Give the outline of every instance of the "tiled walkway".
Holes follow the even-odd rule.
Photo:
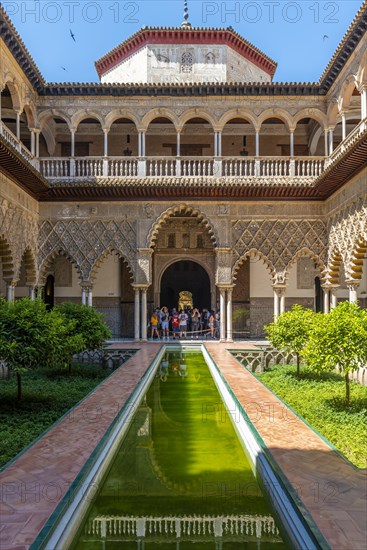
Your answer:
[[[232,345],[211,343],[205,345],[255,425],[258,431],[286,476],[297,489],[301,498],[333,550],[367,550],[366,525],[366,472],[357,471],[335,453],[311,430],[306,426],[230,355],[226,348],[253,349],[255,345],[243,343]],[[124,403],[159,350],[159,342],[139,346],[122,341],[116,347],[129,349],[137,347],[141,349],[82,403],[0,475],[2,497],[0,523],[0,550],[27,550],[112,422],[118,410]]]
[[[367,485],[366,470],[356,470],[335,452],[268,390],[231,356],[227,349],[240,349],[239,344],[225,345],[206,344],[206,347],[253,423],[281,469],[295,488],[315,522],[333,550],[367,550],[367,508],[366,497]]]

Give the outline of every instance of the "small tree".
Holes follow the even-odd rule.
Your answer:
[[[290,311],[282,313],[277,320],[264,327],[268,338],[274,348],[288,353],[290,352],[296,354],[297,370],[298,377],[300,373],[300,355],[308,341],[310,330],[314,322],[316,314],[310,309],[304,308],[300,305],[294,305]]]
[[[111,332],[104,321],[102,315],[95,308],[79,304],[69,302],[65,302],[58,306],[54,309],[62,315],[66,319],[72,322],[74,326],[73,331],[84,339],[82,349],[94,350],[102,347],[106,339],[111,338]]]
[[[65,333],[63,319],[59,316],[47,312],[45,304],[39,299],[35,301],[24,298],[13,303],[0,300],[0,356],[16,374],[18,390],[18,400],[22,399],[22,392],[21,375],[27,371],[40,365],[49,365],[53,356],[63,347],[63,337]]]
[[[350,402],[350,385],[349,374],[367,363],[367,311],[359,308],[355,303],[342,302],[328,314],[320,316],[319,321],[313,325],[308,342],[302,353],[310,367],[317,372],[332,371],[338,366],[344,374],[346,389],[345,400],[348,407]]]

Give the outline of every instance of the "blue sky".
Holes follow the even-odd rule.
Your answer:
[[[95,61],[144,26],[179,26],[183,19],[183,0],[148,1],[96,0],[6,0],[1,2],[47,82],[98,82],[98,77],[94,65]],[[363,0],[307,1],[270,0],[258,1],[212,1],[188,0],[191,25],[201,27],[232,27],[279,64],[273,81],[288,82],[312,82],[318,80],[361,5]],[[75,37],[75,42],[71,36],[70,29]]]

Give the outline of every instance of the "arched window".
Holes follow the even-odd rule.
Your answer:
[[[181,61],[181,72],[185,73],[189,73],[192,72],[193,66],[193,57],[191,53],[187,51],[182,54]]]
[[[170,248],[175,248],[176,244],[175,234],[173,233],[168,235],[168,240],[167,247]]]

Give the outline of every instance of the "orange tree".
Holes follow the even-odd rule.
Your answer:
[[[341,302],[328,314],[319,316],[318,322],[313,324],[307,343],[302,352],[302,356],[306,359],[308,365],[317,372],[332,371],[338,367],[344,375],[346,391],[345,397],[346,407],[350,402],[350,383],[349,374],[367,364],[367,311],[359,308],[357,304],[346,302]]]
[[[283,313],[279,316],[277,320],[264,327],[268,338],[273,347],[281,351],[296,354],[297,370],[298,377],[300,373],[300,355],[307,343],[311,329],[317,316],[312,310],[305,308],[300,305],[294,305],[291,310]]]

